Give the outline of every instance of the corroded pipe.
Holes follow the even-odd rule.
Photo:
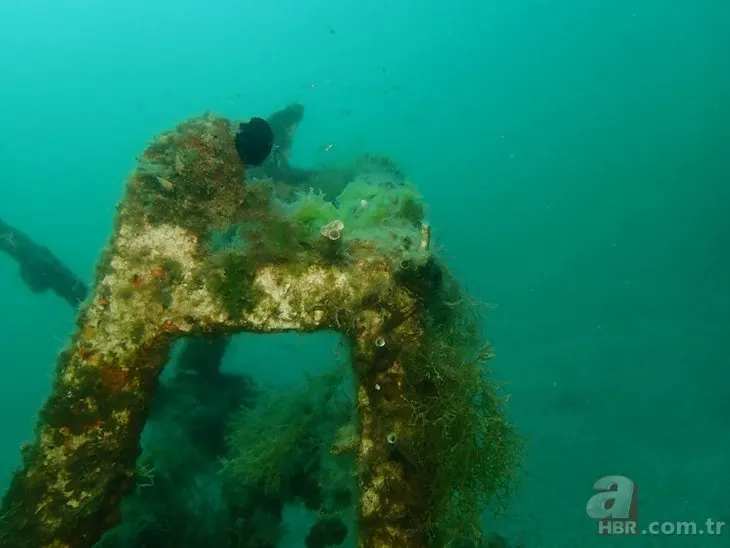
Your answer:
[[[243,182],[243,169],[236,157],[228,120],[205,115],[159,137],[142,156],[118,211],[114,234],[97,270],[91,296],[82,308],[69,347],[60,355],[52,391],[40,414],[35,442],[23,450],[23,467],[16,472],[0,509],[0,544],[17,548],[81,548],[92,546],[108,528],[119,522],[119,502],[134,486],[135,462],[140,452],[140,437],[172,342],[181,335],[253,332],[339,330],[352,340],[360,423],[358,459],[360,521],[359,542],[362,547],[425,547],[421,486],[410,480],[408,465],[394,457],[393,446],[408,437],[403,361],[423,337],[422,317],[415,298],[397,283],[390,260],[366,243],[349,245],[347,263],[303,262],[292,259],[270,263],[252,263],[243,251],[229,250],[223,256],[211,253],[209,233],[252,216],[251,196]]]

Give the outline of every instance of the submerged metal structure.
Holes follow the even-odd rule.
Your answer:
[[[41,412],[35,441],[23,449],[23,462],[3,500],[0,545],[39,548],[80,548],[92,546],[106,530],[120,521],[119,502],[134,488],[136,460],[140,452],[140,436],[173,341],[182,336],[261,332],[335,330],[351,341],[351,362],[355,373],[359,429],[355,446],[358,480],[358,539],[361,547],[427,547],[427,524],[432,487],[423,482],[423,471],[393,450],[394,446],[417,447],[419,432],[413,428],[414,399],[435,397],[426,385],[409,383],[409,366],[419,359],[427,334],[423,288],[426,269],[432,269],[429,226],[415,218],[411,230],[348,233],[348,223],[333,217],[324,223],[305,206],[294,212],[271,197],[272,180],[249,181],[234,148],[232,122],[206,114],[159,136],[145,151],[129,179],[110,240],[99,263],[89,297],[79,311],[76,330],[59,359],[52,392]],[[402,203],[404,219],[411,214],[407,200]]]

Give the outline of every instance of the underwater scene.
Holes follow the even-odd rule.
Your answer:
[[[730,75],[730,3],[718,0],[687,2],[568,0],[343,1],[157,0],[4,0],[0,5],[0,451],[0,548],[521,548],[730,547]]]

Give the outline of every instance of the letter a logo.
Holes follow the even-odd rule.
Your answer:
[[[635,521],[636,515],[635,503],[637,486],[627,477],[617,475],[602,477],[594,484],[594,490],[600,491],[589,499],[586,508],[587,514],[592,518],[598,520],[610,519]]]

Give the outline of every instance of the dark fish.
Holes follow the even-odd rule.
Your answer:
[[[240,124],[234,139],[237,152],[240,159],[246,165],[257,166],[263,163],[272,151],[274,136],[272,129],[268,122],[262,118],[254,117],[248,122]]]

